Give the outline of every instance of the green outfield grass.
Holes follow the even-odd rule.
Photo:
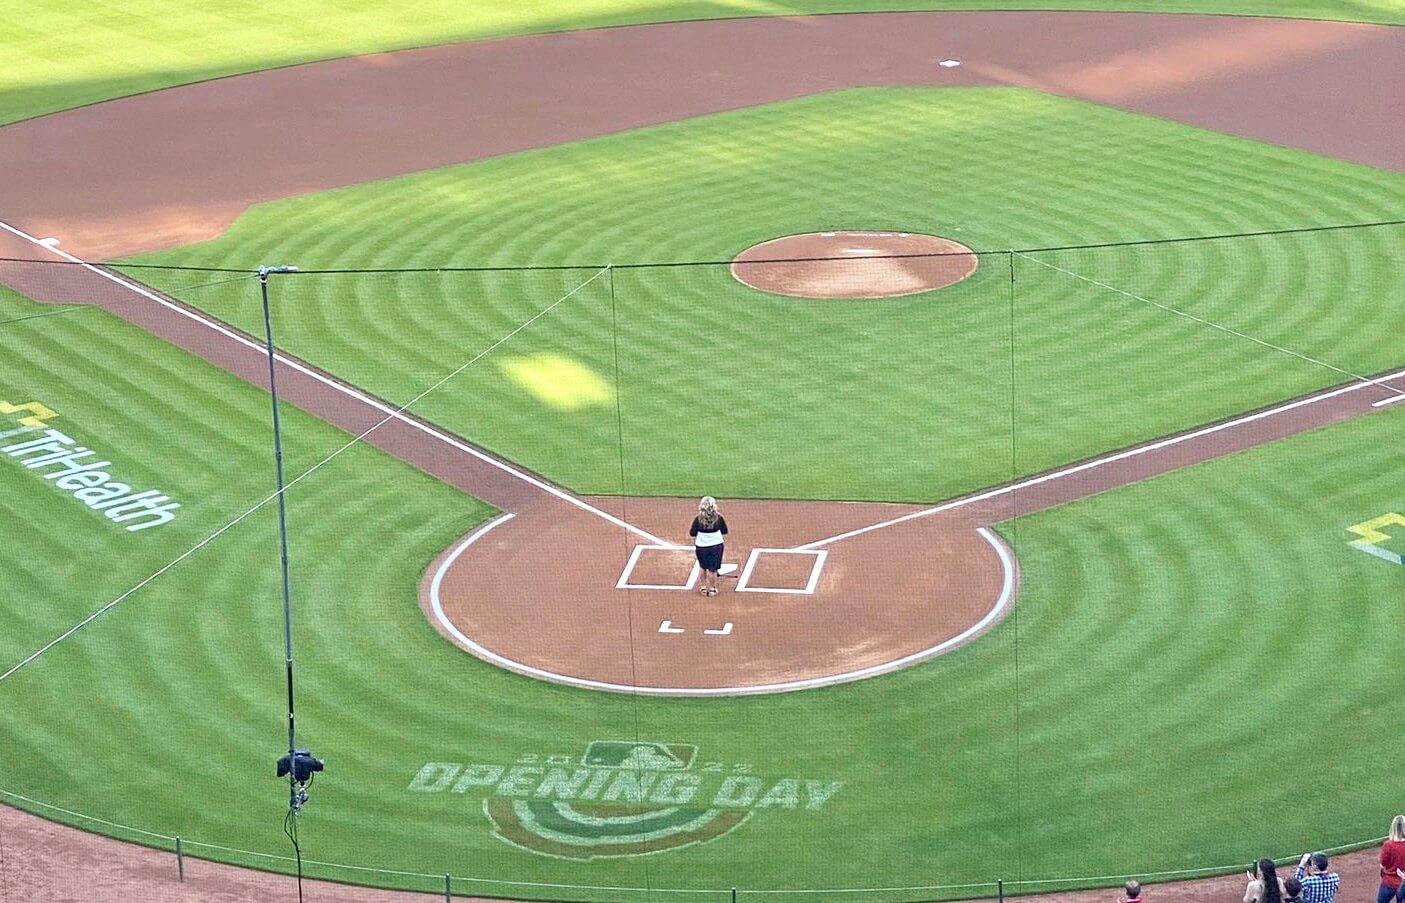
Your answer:
[[[1319,18],[1388,23],[1405,23],[1405,0],[916,0],[819,0],[803,4],[745,0],[694,2],[675,0],[578,0],[526,4],[444,0],[421,0],[399,4],[348,4],[334,0],[298,0],[273,7],[234,0],[197,4],[157,0],[112,0],[72,5],[37,5],[8,0],[0,5],[7,26],[0,40],[5,66],[0,75],[0,124],[112,98],[232,74],[362,53],[515,34],[674,20],[878,10],[1063,9],[1236,14]]]
[[[455,650],[430,629],[414,604],[414,584],[426,561],[488,510],[364,446],[347,452],[290,492],[301,737],[330,762],[302,823],[309,858],[436,874],[603,887],[794,888],[941,885],[1202,867],[1372,837],[1395,810],[1378,787],[1405,763],[1385,724],[1399,720],[1399,701],[1380,671],[1398,646],[1398,567],[1348,548],[1346,527],[1405,507],[1399,488],[1401,411],[1392,409],[1009,523],[1000,529],[1019,553],[1024,583],[1014,612],[984,639],[916,669],[830,690],[759,698],[671,701],[568,690],[508,674]],[[0,788],[118,823],[185,838],[187,849],[264,868],[282,863],[198,843],[283,856],[280,791],[270,769],[283,739],[276,549],[272,510],[265,509],[0,686]],[[3,324],[0,398],[43,401],[135,480],[156,482],[187,505],[173,525],[129,535],[6,460],[0,460],[0,547],[5,565],[0,664],[13,662],[265,496],[269,479],[264,395],[95,310]],[[817,811],[766,809],[713,842],[642,859],[568,862],[518,850],[492,837],[481,805],[489,790],[414,792],[407,789],[424,763],[575,762],[591,740],[624,738],[696,744],[699,768],[842,784]],[[342,445],[343,435],[290,409],[285,414],[292,475]],[[648,893],[552,888],[560,899],[653,899]],[[434,881],[335,870],[339,878],[432,889]],[[51,310],[0,293],[0,321]],[[540,889],[489,882],[458,889],[541,897]],[[865,899],[911,898],[897,891],[866,894]]]
[[[415,406],[421,414],[581,492],[925,500],[943,498],[1212,420],[1403,362],[1390,336],[1405,328],[1405,266],[1396,249],[1403,227],[1120,248],[986,256],[974,277],[936,293],[878,302],[816,302],[765,295],[738,285],[723,266],[374,275],[298,275],[274,287],[280,345],[391,401],[406,402],[479,354],[489,357]],[[218,240],[140,258],[148,263],[248,266],[267,261],[296,263],[305,269],[725,260],[750,244],[784,234],[841,228],[929,231],[984,249],[1041,247],[1391,219],[1405,200],[1405,177],[1021,89],[863,89],[730,113],[263,205],[246,213]],[[196,296],[190,301],[249,330],[262,325],[254,306]],[[142,269],[138,275],[179,295],[185,275]],[[704,467],[694,454],[700,432],[709,436]]]

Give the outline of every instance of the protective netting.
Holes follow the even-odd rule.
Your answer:
[[[294,852],[283,832],[287,789],[271,773],[287,742],[284,638],[266,338],[276,346],[299,743],[328,762],[298,820],[306,876],[431,893],[570,900],[959,899],[1238,871],[1252,858],[1369,843],[1400,806],[1381,781],[1405,763],[1390,728],[1402,712],[1386,673],[1402,638],[1397,610],[1405,525],[1398,398],[1405,397],[1405,226],[1393,224],[1117,246],[930,254],[882,251],[853,238],[833,256],[622,266],[256,273],[246,260],[218,269],[0,261],[0,611],[0,800],[16,809],[163,852],[140,854],[43,827],[5,810],[0,839],[37,863],[56,849],[87,850],[88,871],[52,863],[75,882],[121,881],[136,861],[213,873],[207,859],[276,873],[250,878],[270,900],[289,893]],[[702,596],[689,529],[702,495],[716,496],[729,525],[718,597]]]

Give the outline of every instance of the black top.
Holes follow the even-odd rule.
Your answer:
[[[701,526],[700,517],[695,517],[692,523],[689,533],[690,537],[696,537],[700,532],[705,533],[719,532],[725,536],[728,532],[728,528],[724,517],[719,516],[717,522],[710,528],[705,528]]]

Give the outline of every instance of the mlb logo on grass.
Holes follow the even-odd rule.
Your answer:
[[[604,740],[590,742],[580,762],[586,766],[642,770],[687,770],[691,765],[698,749],[694,746],[683,744],[668,744],[649,742]]]

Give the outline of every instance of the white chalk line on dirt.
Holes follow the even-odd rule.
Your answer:
[[[95,610],[78,622],[0,674],[0,682],[4,681],[202,549],[278,497],[279,492],[275,491],[115,598]],[[598,272],[490,346],[374,425],[292,479],[282,488],[284,493],[341,454],[362,441],[374,431],[392,419],[398,418],[410,423],[417,422],[400,416],[410,406],[434,391],[576,293],[607,271],[607,267]],[[179,311],[185,310],[65,253],[75,262],[129,289]],[[577,499],[579,505],[656,542],[661,542],[657,538]],[[212,323],[206,324],[247,344],[243,338]],[[0,226],[25,238],[34,239],[0,221]],[[298,366],[277,355],[279,361],[291,366]],[[319,375],[300,367],[296,368],[313,376]],[[61,254],[49,245],[40,245]],[[378,409],[389,410],[371,401]],[[322,380],[340,388],[338,383]],[[193,317],[202,323],[203,318]]]
[[[1405,368],[1382,376],[1342,386],[1223,422],[1090,460],[1051,472],[954,500],[796,547],[800,549],[814,549],[871,532],[940,513],[957,509],[1101,467],[1177,445],[1323,401],[1405,377]]]
[[[1003,616],[1013,597],[1016,579],[1016,570],[1013,555],[1000,537],[987,527],[978,528],[977,532],[995,551],[1001,563],[1003,574],[1002,588],[991,608],[981,619],[960,633],[925,649],[885,663],[851,671],[814,678],[761,685],[732,687],[652,687],[613,683],[570,676],[524,664],[491,651],[464,634],[445,614],[440,596],[443,578],[457,560],[473,543],[512,518],[513,514],[505,514],[489,522],[463,538],[436,568],[429,587],[429,598],[431,610],[440,627],[459,643],[479,657],[513,672],[568,686],[642,695],[670,697],[706,697],[766,694],[829,686],[884,674],[936,656],[968,641],[983,632]]]
[[[385,415],[386,421],[396,420],[498,469],[542,491],[652,542],[663,542],[659,538],[562,490],[446,434],[427,424],[393,409],[345,384],[327,376],[275,351],[274,358],[280,364],[317,381]],[[267,359],[267,349],[261,344],[193,311],[165,299],[141,286],[91,264],[59,248],[44,244],[34,237],[0,220],[0,228],[71,262],[79,265],[99,276],[208,328],[256,352],[262,358]],[[606,265],[593,279],[611,268]]]
[[[1405,375],[1404,369],[1373,379],[1177,309],[1017,251],[1010,251],[1015,255],[1080,280],[1221,331],[1350,377],[1355,383],[1306,397],[1229,421],[1094,459],[1046,474],[992,489],[796,547],[800,550],[814,549],[870,532],[980,502],[1189,441],[1361,389],[1377,386],[1394,394],[1390,397],[1372,403],[1372,407],[1382,407],[1405,399],[1405,392],[1387,383]]]

